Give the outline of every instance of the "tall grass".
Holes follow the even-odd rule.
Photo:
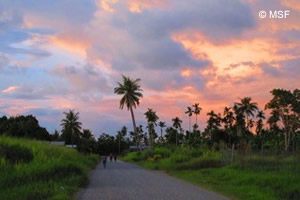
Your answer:
[[[296,200],[300,199],[300,157],[295,155],[293,156],[286,156],[251,154],[246,157],[241,155],[236,155],[235,162],[231,165],[225,165],[221,152],[210,150],[203,148],[196,149],[184,147],[176,148],[166,148],[161,147],[151,150],[147,150],[140,152],[135,152],[127,154],[124,158],[125,161],[134,162],[151,169],[167,171],[170,174],[191,182],[219,192],[236,199],[255,200],[268,199],[273,200],[285,199]]]
[[[51,145],[46,142],[35,141],[31,140],[5,137],[0,137],[0,200],[64,200],[71,199],[75,191],[81,186],[88,182],[87,174],[90,168],[94,167],[97,162],[97,156],[93,155],[84,155],[79,153],[75,150]],[[28,159],[23,159],[27,155]]]

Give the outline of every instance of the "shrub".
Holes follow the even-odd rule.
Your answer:
[[[161,147],[157,147],[159,148],[155,148],[153,151],[154,156],[155,155],[160,155],[162,158],[166,158],[170,157],[171,153],[171,151],[167,148]]]
[[[182,163],[176,166],[176,169],[179,170],[185,170],[190,169],[194,170],[206,168],[215,168],[222,167],[222,165],[221,160],[210,158],[211,159],[207,158],[206,159],[202,158],[198,158],[200,159],[195,159],[190,161],[186,163]]]
[[[4,144],[0,144],[0,157],[1,157],[5,158],[8,162],[14,164],[18,162],[28,162],[32,161],[34,157],[32,152],[30,149],[23,147],[19,145],[12,145]]]

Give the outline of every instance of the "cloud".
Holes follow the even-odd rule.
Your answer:
[[[19,89],[21,87],[17,86],[11,86],[7,88],[3,90],[2,89],[2,93],[11,93]]]
[[[58,66],[49,72],[50,75],[60,77],[62,82],[68,90],[68,95],[77,96],[83,98],[87,100],[86,98],[91,99],[102,99],[103,95],[112,93],[113,90],[108,81],[104,72],[94,66],[87,64],[83,65],[69,66]]]

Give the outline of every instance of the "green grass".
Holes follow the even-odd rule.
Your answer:
[[[24,139],[4,137],[0,136],[0,200],[66,200],[74,198],[74,194],[80,186],[85,186],[88,182],[88,173],[90,169],[96,166],[98,159],[96,155],[84,155],[77,152],[76,150],[58,146],[51,145],[46,142],[36,141]]]
[[[234,199],[253,200],[272,200],[287,199],[296,200],[300,199],[300,161],[299,157],[293,156],[286,157],[254,155],[250,156],[245,159],[240,158],[232,165],[225,167],[221,161],[222,156],[220,152],[213,151],[205,149],[198,149],[182,148],[174,149],[161,147],[152,151],[147,150],[142,152],[134,152],[126,155],[123,160],[136,163],[144,167],[156,170],[162,170],[167,172],[171,175],[225,195]]]

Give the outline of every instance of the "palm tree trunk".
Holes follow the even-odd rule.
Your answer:
[[[149,122],[148,127],[149,139],[150,149],[152,149],[152,127],[150,123]]]
[[[176,131],[176,146],[177,148],[178,140],[178,128]]]
[[[191,123],[190,120],[191,122],[190,118],[191,118],[189,115],[189,132],[191,132]]]
[[[73,128],[71,128],[71,146],[73,149],[73,132],[74,132]]]
[[[139,150],[139,143],[138,132],[137,131],[135,119],[132,107],[130,105],[130,110],[132,119],[134,132],[136,137],[136,145]]]

